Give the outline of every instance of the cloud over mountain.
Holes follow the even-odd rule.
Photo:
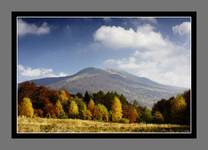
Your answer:
[[[105,46],[117,51],[125,49],[131,49],[134,51],[127,57],[118,59],[112,58],[107,59],[104,63],[104,66],[110,66],[121,69],[126,70],[130,72],[140,76],[144,76],[156,81],[161,81],[159,82],[165,84],[180,85],[186,87],[190,87],[190,49],[181,45],[175,43],[162,35],[154,26],[147,24],[140,26],[135,30],[131,28],[127,29],[119,26],[102,26],[95,32],[94,37],[95,40]],[[180,24],[177,29],[178,31],[181,26]]]

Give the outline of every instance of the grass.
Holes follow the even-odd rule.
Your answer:
[[[131,132],[189,132],[189,126],[184,125],[164,124],[150,124],[140,123],[126,124],[120,123],[102,122],[85,120],[75,119],[59,119],[39,118],[34,118],[18,117],[18,122],[17,131],[20,132],[24,132],[28,133],[29,132],[51,133],[61,132],[65,133],[68,132],[72,133],[83,132]]]

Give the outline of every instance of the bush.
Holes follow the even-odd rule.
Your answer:
[[[119,122],[121,123],[125,123],[128,124],[130,122],[129,119],[125,118],[121,118]]]

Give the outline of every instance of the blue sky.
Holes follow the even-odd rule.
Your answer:
[[[106,17],[102,17],[98,18],[17,18],[18,50],[18,82],[34,79],[48,77],[54,77],[71,75],[86,67],[112,68],[129,72],[139,76],[143,76],[158,82],[160,83],[184,87],[190,87],[191,70],[190,69],[190,39],[191,25],[190,18],[181,18],[177,17],[171,18],[156,18],[152,17],[126,18],[122,17],[118,18]]]

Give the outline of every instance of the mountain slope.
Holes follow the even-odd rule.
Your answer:
[[[101,90],[105,92],[110,91],[115,91],[121,94],[121,93],[130,101],[137,100],[141,104],[145,106],[151,107],[156,101],[162,98],[168,98],[184,91],[186,89],[171,86],[163,85],[143,77],[138,77],[128,73],[110,69],[106,70],[103,70],[95,68],[86,68],[71,76],[55,78],[47,78],[43,79],[31,80],[38,85],[44,85],[56,89],[67,89],[70,93],[74,93],[80,92],[84,94],[87,91],[92,93],[97,92]]]

